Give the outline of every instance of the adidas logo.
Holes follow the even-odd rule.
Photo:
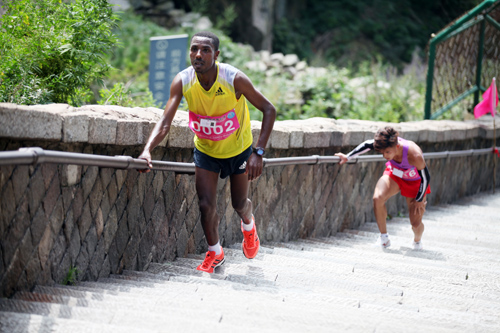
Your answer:
[[[238,168],[241,170],[245,169],[246,167],[247,162],[246,161]]]
[[[215,96],[220,96],[225,94],[221,87],[219,87],[219,88],[216,92]]]

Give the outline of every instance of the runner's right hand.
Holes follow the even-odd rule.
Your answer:
[[[152,162],[151,155],[149,152],[145,151],[143,151],[143,152],[138,158],[138,159],[142,159],[146,160],[146,161],[148,165],[149,169],[139,169],[137,170],[141,173],[146,173],[151,171],[149,170],[153,167]]]
[[[336,153],[335,156],[338,156],[340,159],[339,165],[342,165],[348,161],[347,155],[346,155],[342,153]]]

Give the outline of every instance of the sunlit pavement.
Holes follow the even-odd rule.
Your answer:
[[[423,239],[424,250],[412,250],[412,233],[409,220],[403,216],[387,222],[392,245],[384,250],[374,244],[378,235],[376,223],[367,223],[358,230],[348,230],[329,238],[303,240],[285,243],[264,244],[255,260],[244,259],[239,243],[225,249],[227,262],[212,275],[194,270],[204,256],[194,256],[162,264],[151,264],[147,272],[125,271],[120,275],[94,282],[84,282],[72,287],[57,286],[47,287],[37,286],[32,293],[17,293],[13,299],[0,300],[0,332],[295,332],[500,332],[500,194],[479,194],[452,205],[429,207],[424,217],[425,231]]]

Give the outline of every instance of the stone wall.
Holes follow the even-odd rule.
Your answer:
[[[42,164],[37,166],[19,165],[0,166],[0,280],[2,296],[10,296],[16,290],[26,290],[37,284],[61,283],[72,266],[78,268],[78,280],[95,280],[126,269],[144,270],[152,263],[207,250],[201,226],[193,176],[159,171],[142,174],[136,171],[60,164]],[[371,200],[373,189],[384,168],[384,162],[351,164],[341,167],[335,164],[281,166],[265,168],[263,175],[251,184],[249,195],[254,204],[254,211],[262,244],[306,237],[330,236],[346,228],[354,228],[374,219]],[[76,108],[63,104],[27,106],[0,103],[0,152],[35,146],[50,150],[78,152],[112,156],[119,155],[138,156],[162,110],[105,106],[88,106]],[[339,151],[346,152],[365,139],[372,138],[375,131],[386,124],[364,121],[316,118],[302,121],[281,121],[276,123],[266,154],[267,158],[318,155],[331,155]],[[451,202],[459,198],[492,188],[493,154],[477,156],[427,160],[431,175],[432,194],[428,198],[429,206]],[[492,147],[493,131],[490,118],[485,116],[485,120],[472,122],[428,121],[394,124],[405,138],[418,142],[425,152]],[[187,113],[178,111],[170,134],[153,152],[153,159],[192,163],[192,134],[187,125]],[[239,219],[230,204],[230,182],[221,180],[218,189],[218,210],[220,217],[220,236],[223,247],[242,241]],[[388,202],[389,215],[407,214],[405,201],[398,196]],[[252,120],[252,130],[255,138],[259,135],[260,123]]]

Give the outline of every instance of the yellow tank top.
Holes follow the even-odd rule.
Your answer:
[[[246,102],[246,98],[242,95],[238,101],[235,96],[234,79],[239,70],[230,65],[216,62],[218,72],[216,80],[208,92],[202,87],[192,66],[180,72],[183,88],[183,95],[187,101],[189,112],[212,121],[212,119],[216,120],[221,117],[227,117],[226,113],[232,118],[236,115],[239,126],[236,130],[234,124],[229,124],[228,128],[234,130],[231,134],[225,138],[215,141],[207,138],[203,138],[204,134],[200,132],[199,121],[193,129],[191,121],[193,115],[190,115],[190,128],[195,132],[194,143],[196,148],[202,152],[215,158],[223,159],[233,157],[240,154],[252,144],[253,139],[251,131],[250,118],[248,107]],[[223,131],[220,125],[218,128],[201,128],[209,133]],[[234,122],[235,118],[230,120]]]

